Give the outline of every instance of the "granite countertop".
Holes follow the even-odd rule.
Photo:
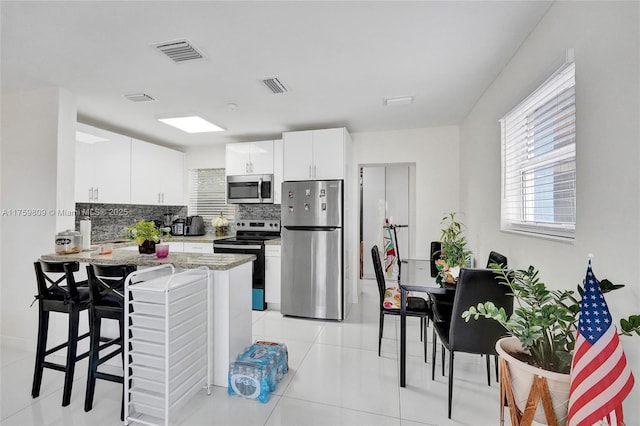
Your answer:
[[[128,250],[114,249],[111,254],[100,254],[95,250],[84,251],[79,253],[62,255],[54,253],[41,256],[41,260],[58,262],[67,261],[75,261],[83,263],[106,265],[110,265],[131,264],[139,266],[156,266],[164,264],[172,264],[177,268],[190,269],[204,266],[212,270],[228,270],[257,259],[255,255],[241,254],[220,254],[184,253],[171,253],[165,258],[160,259],[153,255],[144,255],[132,250]]]
[[[173,236],[164,242],[192,242],[213,243],[213,241],[232,237],[232,235],[222,236],[216,236],[212,234],[207,234],[202,236]],[[97,247],[104,244],[112,244],[114,248],[130,246],[135,244],[135,240],[128,240],[121,238],[117,239],[102,241],[93,241],[91,245]]]

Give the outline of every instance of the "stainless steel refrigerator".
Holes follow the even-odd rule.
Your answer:
[[[281,314],[309,318],[344,320],[345,311],[344,300],[344,279],[343,180],[325,180],[323,181],[307,181],[283,182],[282,187],[281,222],[282,255]]]

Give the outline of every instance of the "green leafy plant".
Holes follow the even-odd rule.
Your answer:
[[[574,291],[550,291],[539,277],[539,271],[532,266],[525,270],[507,271],[496,264],[490,265],[503,284],[509,286],[514,297],[515,306],[512,315],[508,317],[504,308],[495,306],[492,302],[481,303],[463,312],[462,317],[467,321],[481,317],[496,320],[506,328],[510,334],[518,338],[523,348],[528,351],[538,367],[555,372],[568,373],[571,367],[572,353],[575,342],[577,320],[580,310],[580,301],[574,297]],[[635,315],[621,321],[621,334],[631,335],[635,333],[640,335],[640,316]],[[609,280],[604,279],[599,283],[604,293],[624,287],[623,285],[612,284]],[[582,295],[583,287],[578,284],[578,293]]]
[[[437,282],[441,283],[444,273],[449,271],[453,268],[459,268],[467,265],[472,252],[467,247],[467,241],[464,232],[464,225],[456,219],[456,212],[452,212],[442,218],[441,223],[443,227],[441,231],[441,245],[440,260],[435,263],[440,271]],[[457,278],[457,274],[453,275]]]
[[[146,239],[147,240],[157,243],[162,239],[169,239],[171,235],[157,228],[153,221],[147,221],[141,220],[134,225],[125,228],[126,238],[134,239],[138,245],[142,245]]]

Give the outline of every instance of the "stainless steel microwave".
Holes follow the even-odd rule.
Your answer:
[[[241,175],[239,176],[227,176],[226,195],[227,193],[227,203],[234,204],[268,203],[273,204],[273,175]]]

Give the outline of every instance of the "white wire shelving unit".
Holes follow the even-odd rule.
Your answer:
[[[209,270],[203,267],[176,273],[174,266],[168,264],[136,271],[129,276],[125,283],[125,322],[128,326],[128,331],[125,335],[125,401],[124,424],[137,423],[153,426],[172,424],[181,407],[203,388],[211,395],[211,373],[210,369],[211,351],[209,327],[212,319],[211,303],[209,295]]]

